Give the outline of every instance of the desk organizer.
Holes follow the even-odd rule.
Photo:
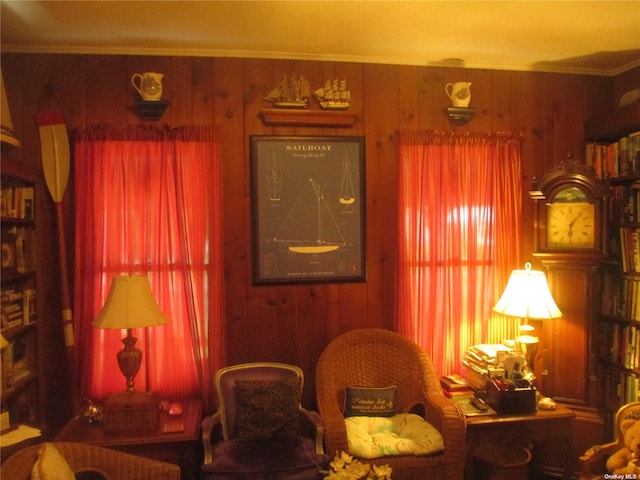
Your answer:
[[[498,385],[494,379],[488,379],[486,386],[486,403],[494,409],[498,414],[507,414],[530,413],[536,411],[536,390],[534,385],[526,379],[520,379],[511,381],[512,385],[508,390],[504,390]]]

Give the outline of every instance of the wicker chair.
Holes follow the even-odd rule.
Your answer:
[[[608,473],[606,466],[607,459],[615,452],[623,447],[623,436],[620,426],[622,421],[626,419],[640,419],[640,402],[632,402],[621,407],[616,413],[614,426],[615,430],[615,440],[606,444],[593,446],[580,457],[581,475],[580,479],[585,480],[602,479],[604,474]]]
[[[334,339],[323,351],[318,361],[316,375],[316,388],[318,408],[325,427],[325,450],[330,454],[349,451],[343,409],[346,386],[378,387],[397,385],[396,404],[396,413],[419,413],[440,432],[444,440],[445,452],[424,456],[387,456],[372,460],[360,460],[367,463],[386,464],[393,468],[393,478],[422,480],[428,478],[462,479],[465,461],[466,424],[464,415],[458,407],[444,396],[435,369],[424,351],[415,343],[396,333],[381,329],[358,329],[346,333]]]
[[[180,480],[180,467],[176,465],[149,459],[106,448],[77,443],[65,442],[52,442],[56,447],[75,473],[92,469],[101,472],[110,480]],[[30,480],[33,466],[38,456],[41,445],[33,445],[16,452],[3,463],[0,469],[0,477],[9,480]]]

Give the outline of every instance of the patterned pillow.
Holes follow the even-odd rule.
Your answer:
[[[356,416],[364,416],[387,417],[395,415],[395,397],[397,386],[393,385],[388,387],[379,388],[373,387],[354,387],[348,386],[346,390],[346,394],[344,414],[345,417]]]
[[[238,381],[235,386],[236,408],[236,439],[240,441],[261,441],[277,439],[292,439],[298,435],[300,429],[298,408],[300,403],[301,379],[295,377],[290,379],[262,381]]]

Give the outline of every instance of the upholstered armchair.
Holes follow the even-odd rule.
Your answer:
[[[319,359],[316,372],[316,390],[318,407],[325,429],[325,450],[332,456],[343,451],[350,453],[344,413],[345,398],[347,387],[380,387],[396,386],[395,413],[417,413],[440,432],[444,445],[444,449],[428,455],[398,455],[367,459],[358,458],[361,462],[390,466],[393,470],[392,478],[420,480],[430,478],[462,479],[465,461],[465,446],[466,428],[465,417],[458,407],[443,395],[438,377],[430,360],[422,349],[412,341],[396,333],[381,329],[356,329],[348,332],[336,338],[327,345]]]
[[[206,480],[315,480],[321,477],[319,472],[331,460],[323,452],[323,431],[321,419],[317,412],[309,411],[301,407],[300,401],[304,378],[302,370],[296,366],[278,363],[247,363],[224,368],[218,371],[215,379],[219,405],[216,413],[202,421],[204,456],[201,479]]]
[[[633,402],[622,406],[617,412],[614,421],[614,441],[600,445],[593,446],[580,457],[581,475],[580,480],[591,480],[604,478],[604,474],[611,473],[607,471],[606,463],[610,456],[624,446],[624,437],[621,429],[621,425],[624,420],[640,420],[640,402]]]
[[[55,446],[77,478],[105,478],[111,480],[180,480],[181,475],[179,466],[117,451],[111,449],[79,443],[67,442],[54,442],[50,444]],[[28,480],[32,478],[31,473],[41,448],[42,444],[25,447],[4,461],[0,470],[0,478],[10,480]],[[61,476],[60,465],[52,464],[53,473]]]

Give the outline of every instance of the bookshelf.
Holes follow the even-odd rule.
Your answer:
[[[607,249],[608,256],[600,268],[600,287],[597,337],[598,347],[600,396],[599,401],[604,418],[607,438],[612,438],[612,424],[615,413],[620,406],[639,399],[640,377],[640,113],[640,103],[622,110],[617,118],[610,116],[589,121],[585,126],[589,140],[585,146],[585,162],[608,186],[610,193],[608,208]]]
[[[2,362],[0,387],[1,393],[2,429],[22,424],[40,428],[43,420],[42,388],[38,365],[38,322],[35,245],[36,225],[35,194],[39,176],[25,166],[7,158],[3,145],[1,172],[0,201],[2,263],[0,285],[0,330],[4,339],[1,355]]]

